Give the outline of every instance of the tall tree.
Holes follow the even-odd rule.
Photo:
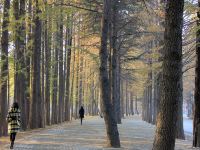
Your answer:
[[[68,121],[70,120],[70,94],[69,96],[70,92],[70,75],[71,71],[70,73],[71,63],[71,54],[72,38],[72,25],[71,21],[73,21],[69,18],[72,18],[68,16],[67,19],[66,37],[66,46],[67,60],[66,69],[67,67],[66,72],[67,70],[66,75],[66,87],[65,92],[66,90],[65,95],[65,120]]]
[[[44,127],[44,122],[43,109],[44,107],[42,106],[43,104],[41,96],[41,88],[40,77],[40,73],[41,67],[40,69],[41,53],[41,30],[42,32],[41,24],[41,20],[39,16],[41,13],[40,7],[39,6],[39,2],[38,0],[34,0],[35,12],[34,13],[33,19],[35,27],[34,26],[33,45],[33,71],[31,93],[32,97],[31,98],[31,104],[30,123],[30,128],[32,129],[36,128],[40,128]],[[36,116],[38,117],[35,117]]]
[[[75,82],[74,84],[75,74],[75,64],[76,60],[75,57],[76,53],[75,48],[75,35],[73,38],[73,48],[74,46],[73,51],[73,57],[72,70],[71,85],[70,95],[71,105],[71,118],[74,117],[74,105],[73,101],[74,95],[74,90]],[[73,34],[75,31],[75,27],[73,23]]]
[[[59,58],[58,47],[60,43],[58,41],[59,38],[58,33],[59,32],[57,26],[56,28],[56,32],[53,33],[52,37],[54,42],[52,43],[53,45],[53,56],[52,60],[53,64],[52,69],[53,70],[52,77],[52,83],[53,87],[51,88],[53,88],[52,95],[52,114],[51,118],[52,124],[56,124],[58,121],[58,87],[59,89],[58,84],[58,72]],[[58,20],[57,14],[55,19],[53,20],[56,21],[56,27],[58,21],[57,18]],[[54,23],[55,25],[55,22],[52,23]]]
[[[25,20],[25,0],[14,0],[14,14],[16,22],[15,27],[16,25],[15,32],[15,75],[15,83],[14,98],[16,102],[17,100],[19,104],[21,109],[22,121],[22,129],[24,129],[24,131],[27,127],[26,108],[27,104],[26,106],[26,73],[25,54],[24,56],[26,49],[26,42],[25,44],[26,39]]]
[[[26,102],[27,100],[26,105],[26,109],[25,113],[26,111],[27,125],[28,125],[30,109],[30,92],[31,76],[31,55],[33,46],[32,45],[32,18],[33,20],[32,15],[32,0],[28,0],[28,5],[27,7],[28,11],[27,18],[28,22],[27,20],[27,28],[26,32],[27,37],[26,48],[25,56],[26,62],[26,80],[27,78],[26,85]]]
[[[119,49],[117,49],[117,29],[118,5],[118,1],[114,0],[113,0],[112,5],[112,26],[111,26],[112,28],[110,29],[112,34],[110,35],[112,36],[111,39],[111,46],[113,54],[112,57],[112,83],[112,102],[114,109],[114,113],[117,123],[121,123],[121,117],[120,100],[120,83],[119,79],[120,73],[119,75],[120,64],[119,53]]]
[[[83,52],[84,51],[80,50],[80,73],[79,88],[79,109],[82,105],[83,107],[83,63],[84,61]]]
[[[52,19],[51,21],[50,16],[48,13],[50,13],[50,9],[47,5],[47,0],[45,1],[45,5],[46,17],[45,19],[46,19],[44,23],[45,29],[45,33],[44,37],[45,43],[45,65],[46,63],[45,72],[45,107],[46,123],[48,125],[50,125],[50,81],[51,65],[51,38],[52,40],[51,35],[51,27],[52,21],[51,23]]]
[[[57,34],[58,38],[58,43],[59,59],[59,107],[58,122],[61,123],[63,118],[64,110],[64,90],[65,92],[64,87],[65,89],[64,80],[63,63],[63,12],[62,8],[63,10],[62,6],[59,11],[60,11],[59,17],[58,28],[58,36]],[[60,1],[61,5],[63,4],[63,0]]]
[[[75,50],[77,50],[77,54],[76,59],[77,60],[76,63],[76,89],[75,87],[76,91],[76,95],[75,106],[75,118],[78,118],[78,113],[79,107],[78,109],[79,105],[79,83],[80,77],[79,79],[80,71],[80,49],[81,51],[80,46],[80,15],[79,13],[77,20],[77,44],[76,42],[77,46],[76,44],[77,49]]]
[[[9,21],[9,17],[10,1],[6,0],[4,0],[3,17],[2,31],[1,44],[1,59],[2,63],[0,67],[1,68],[0,75],[0,108],[0,123],[1,121],[0,128],[0,136],[3,135],[7,135],[7,126],[6,119],[8,108],[8,102],[7,104],[8,98],[8,55],[9,35],[8,31]]]
[[[104,118],[106,126],[108,141],[108,145],[114,147],[120,147],[120,142],[118,130],[116,120],[114,115],[113,114],[113,108],[111,104],[111,98],[110,83],[108,75],[109,73],[107,69],[108,61],[108,54],[107,45],[108,35],[109,21],[111,18],[111,12],[110,14],[111,6],[111,1],[109,0],[104,0],[103,8],[103,12],[102,21],[101,40],[100,57],[100,73],[101,93],[102,99]]]
[[[182,34],[183,18],[183,14],[184,0],[178,0],[176,1],[170,0],[166,2],[165,25],[164,40],[163,63],[163,80],[162,78],[163,88],[162,95],[160,105],[160,110],[159,114],[157,118],[157,127],[153,146],[153,150],[174,150],[175,145],[176,127],[175,125],[177,120],[179,99],[180,94],[178,93],[181,91],[181,87],[180,83],[182,78]]]
[[[200,29],[198,29],[196,33],[196,59],[195,76],[195,87],[194,104],[194,111],[193,128],[193,146],[196,147],[200,147],[200,92],[199,94],[200,88],[200,44],[199,46],[200,40]],[[200,12],[198,9],[197,16],[198,18],[197,23],[198,28],[200,25]],[[200,9],[200,1],[198,0],[198,6]]]

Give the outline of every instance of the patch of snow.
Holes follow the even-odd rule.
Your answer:
[[[192,135],[193,133],[193,120],[192,120],[188,118],[184,117],[183,120],[184,130],[186,135],[187,134]]]

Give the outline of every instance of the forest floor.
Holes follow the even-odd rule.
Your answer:
[[[114,150],[114,148],[106,148],[106,133],[105,129],[104,120],[99,117],[87,117],[84,121],[82,127],[80,124],[80,120],[75,120],[69,123],[63,123],[59,125],[52,126],[45,129],[34,130],[22,133],[19,133],[16,141],[14,150],[30,150],[28,149],[37,150]],[[123,120],[122,124],[118,126],[120,134],[121,144],[123,150],[151,150],[152,148],[153,139],[155,130],[155,126],[149,124],[142,121],[140,117],[137,116],[133,117],[129,117]],[[197,150],[192,147],[191,137],[186,140],[176,140],[176,150]],[[8,141],[9,137],[0,138],[0,149],[5,150],[9,149]]]

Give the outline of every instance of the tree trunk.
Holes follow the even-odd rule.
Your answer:
[[[83,65],[84,59],[82,50],[81,49],[80,56],[81,54],[80,59],[80,73],[79,88],[79,109],[82,105],[83,107]]]
[[[138,100],[137,96],[136,95],[135,104],[135,114],[139,115],[138,106],[137,102]]]
[[[53,68],[52,67],[53,73],[53,85],[52,100],[52,120],[51,118],[52,124],[56,124],[58,122],[57,113],[58,115],[57,110],[57,103],[58,87],[58,51],[54,49],[54,53]]]
[[[80,75],[79,84],[79,109],[82,105],[83,106],[84,103],[83,98],[83,71],[84,59],[85,61],[84,57],[84,53],[82,49],[81,48],[81,44],[82,44],[80,39],[79,43],[80,53],[80,67],[79,71],[80,69],[79,77]],[[79,34],[81,35],[81,31],[82,25],[81,18],[83,18],[82,14],[80,17],[79,30]],[[84,37],[80,36],[79,38],[81,39]],[[85,32],[85,28],[83,32],[84,32],[83,35]]]
[[[153,98],[154,96],[153,103],[153,109],[154,107],[153,112],[153,122],[151,123],[156,124],[157,111],[157,107],[158,95],[158,81],[157,83],[158,79],[157,81],[158,75],[156,74],[154,78],[154,87],[153,96],[154,94]]]
[[[128,116],[128,101],[129,97],[128,86],[128,82],[126,80],[126,88],[125,92],[126,98],[126,103],[125,108],[126,112],[126,116]]]
[[[193,146],[196,147],[200,147],[200,143],[198,142],[200,138],[200,134],[198,132],[199,128],[198,128],[200,125],[200,92],[199,94],[200,88],[200,44],[199,46],[200,38],[200,29],[198,29],[196,35],[196,59],[195,76],[195,86],[194,103],[194,111],[193,128]],[[199,28],[200,22],[200,11],[198,11],[197,14],[198,19],[197,21],[197,25]],[[198,0],[198,6],[200,9],[200,3]]]
[[[143,92],[142,106],[142,119],[144,122],[145,118],[145,88]]]
[[[45,53],[44,55],[45,51],[45,26],[43,23],[41,27],[42,32],[41,35],[42,33],[41,38],[41,82],[40,80],[41,84],[41,92],[42,106],[42,110],[41,110],[44,117],[45,115],[45,110],[44,112],[45,108],[45,102],[44,104],[45,96],[45,55],[44,57]],[[46,120],[45,122],[46,116],[44,120],[43,118],[44,123],[43,121],[44,127],[46,123]]]
[[[114,109],[114,113],[117,123],[120,124],[121,122],[121,117],[120,102],[120,98],[119,94],[120,92],[120,88],[118,88],[119,84],[117,83],[119,82],[118,77],[120,75],[119,72],[119,54],[119,50],[117,48],[117,28],[116,30],[117,23],[118,5],[118,1],[113,0],[112,3],[112,26],[111,30],[112,34],[111,46],[113,54],[112,57],[112,102]]]
[[[107,69],[108,59],[107,44],[108,36],[108,32],[109,22],[111,14],[110,15],[111,4],[110,0],[104,0],[104,5],[102,21],[102,29],[100,55],[100,73],[101,93],[102,99],[104,118],[106,126],[107,135],[108,141],[108,145],[114,147],[120,147],[120,142],[118,130],[117,125],[113,111],[114,111],[112,106],[111,103],[111,99],[110,82],[108,76],[109,73]]]
[[[158,87],[157,91],[158,89],[157,94],[157,104],[156,109],[157,107],[156,111],[157,109],[156,114],[157,117],[160,111],[160,103],[161,99],[162,87],[162,82],[161,84],[162,80],[162,73],[160,73],[159,72],[157,81],[158,83]],[[157,123],[157,119],[156,117],[156,121]]]
[[[59,52],[58,45],[59,47],[58,38],[59,38],[58,35],[58,27],[57,30],[57,31],[53,33],[53,41],[54,39],[53,46],[54,52],[52,60],[53,61],[53,65],[52,69],[53,71],[52,80],[53,84],[52,82],[53,87],[51,88],[53,88],[52,95],[52,113],[51,120],[52,124],[57,124],[58,122],[58,89],[59,91],[58,82],[58,76],[59,68],[58,70],[59,62]],[[53,24],[55,25],[51,25],[57,27],[57,25],[58,24]]]
[[[7,95],[8,91],[7,87],[8,85],[8,54],[9,36],[8,29],[9,21],[9,17],[10,1],[6,0],[4,0],[3,17],[2,29],[1,46],[1,59],[2,65],[1,63],[0,80],[0,123],[1,121],[0,128],[0,136],[6,136],[7,134],[7,123],[6,118],[8,110],[8,102],[7,104],[8,99]]]
[[[121,118],[124,118],[124,85],[122,79],[121,81],[121,89],[120,94],[121,92],[120,96],[121,94]]]
[[[80,49],[79,49],[77,51],[77,57],[76,61],[77,59],[76,64],[76,93],[75,108],[75,117],[77,120],[78,116],[78,112],[79,108],[78,110],[79,104],[78,105],[79,101],[79,68],[80,70],[79,63],[80,53]],[[79,46],[79,40],[78,42],[77,40],[78,44]],[[78,45],[78,49],[79,47]]]
[[[72,73],[71,86],[70,94],[71,106],[71,120],[73,116],[74,118],[74,100],[73,102],[74,96],[74,85],[75,71],[75,66],[76,58],[75,60],[76,55],[75,48],[75,36],[73,42],[73,48],[74,46],[73,51],[74,51],[73,54],[73,61],[72,65],[73,65],[72,69],[73,69]],[[75,32],[75,28],[73,25],[73,32]]]
[[[147,87],[145,87],[144,91],[143,102],[142,107],[143,105],[142,109],[143,113],[142,111],[143,115],[142,119],[143,117],[143,121],[147,121],[147,113],[148,109],[147,105],[148,107],[147,102]]]
[[[31,58],[32,54],[31,54],[33,50],[32,39],[32,18],[33,20],[32,15],[32,0],[29,0],[28,3],[28,27],[27,27],[28,29],[26,35],[27,33],[26,52],[26,74],[27,78],[26,85],[26,102],[27,100],[26,105],[27,103],[26,108],[26,109],[25,113],[26,111],[27,124],[27,126],[29,122],[30,110],[30,87],[31,81],[30,83],[31,79],[30,77],[31,73]]]
[[[15,38],[15,68],[16,66],[15,71],[16,71],[15,75],[15,79],[14,100],[18,102],[21,110],[21,128],[24,130],[26,130],[27,126],[26,109],[27,104],[26,97],[26,92],[25,94],[26,88],[26,74],[25,56],[26,47],[25,42],[26,38],[25,21],[25,0],[15,0],[14,3],[14,12],[15,10],[14,16],[16,21],[17,21],[15,25],[16,25]]]
[[[145,121],[148,122],[149,114],[149,88],[147,85],[146,89],[145,93],[146,92],[145,106],[145,111],[146,109],[145,116]]]
[[[121,88],[120,90],[121,85],[121,81],[120,77],[121,73],[120,58],[120,55],[118,55],[117,62],[117,79],[116,90],[117,94],[116,92],[117,96],[115,97],[117,98],[116,102],[117,100],[116,106],[117,104],[116,110],[117,108],[116,115],[117,123],[120,124],[122,123],[121,119],[122,115],[121,117],[121,110],[122,112],[121,107]]]
[[[35,0],[35,5],[34,22],[35,26],[34,30],[34,34],[33,39],[34,37],[33,44],[33,68],[32,87],[32,93],[31,106],[30,123],[30,127],[31,129],[38,128],[42,128],[44,127],[43,120],[44,118],[42,112],[43,107],[42,104],[43,104],[41,96],[41,92],[40,73],[40,66],[41,56],[40,58],[41,50],[41,21],[39,17],[41,11],[39,7],[38,0]],[[35,117],[36,116],[38,117]]]
[[[80,94],[80,83],[79,85],[80,79],[80,60],[81,50],[80,43],[81,45],[80,40],[81,36],[80,35],[81,31],[80,30],[81,22],[80,13],[79,16],[77,19],[78,19],[77,32],[77,46],[76,44],[77,50],[77,54],[76,69],[76,95],[75,110],[75,117],[77,120],[78,116],[79,113],[78,112],[80,108],[80,105],[82,104],[78,103],[82,100],[79,99],[80,97],[79,98]]]
[[[50,122],[50,81],[51,65],[51,38],[52,40],[51,35],[51,20],[49,15],[46,15],[45,26],[44,24],[45,28],[45,66],[46,64],[45,69],[45,108],[46,124],[48,125],[52,124]],[[46,8],[45,6],[46,13],[47,12],[49,11],[47,5],[47,1],[45,1]]]
[[[130,98],[130,111],[131,115],[134,115],[134,111],[133,102],[133,93],[131,91],[130,95],[131,93]]]
[[[153,104],[152,99],[152,84],[151,82],[148,88],[148,90],[149,96],[148,94],[149,104],[149,113],[148,122],[151,123],[152,123],[152,114],[153,110],[152,105]],[[151,75],[150,78],[151,76],[150,83],[152,80],[152,73],[151,71]]]
[[[70,73],[71,63],[71,54],[72,38],[72,24],[71,26],[68,25],[67,29],[66,27],[66,40],[67,48],[66,46],[67,50],[67,65],[66,63],[67,67],[66,65],[67,70],[66,75],[66,88],[65,92],[66,90],[65,97],[65,117],[66,121],[70,121],[70,94],[69,96],[70,92],[69,90],[70,88],[70,75],[71,71]],[[68,16],[68,20],[66,21],[71,21],[69,17]]]
[[[183,81],[181,76],[180,83],[180,90],[177,92],[179,92],[178,107],[178,117],[176,127],[177,125],[176,133],[176,137],[177,139],[181,139],[184,140],[185,138],[183,126]]]
[[[60,124],[63,120],[64,105],[64,93],[65,89],[64,85],[64,81],[63,64],[63,16],[62,12],[63,14],[62,8],[63,10],[62,6],[60,9],[60,13],[58,25],[58,33],[57,37],[58,36],[57,40],[58,40],[59,62],[59,108],[58,121]],[[63,0],[60,1],[61,5],[63,4]]]
[[[146,122],[151,123],[149,122],[150,114],[150,103],[149,98],[150,100],[149,95],[149,84],[147,87],[147,92],[146,90],[147,94],[147,98],[146,105],[147,109],[146,114]]]
[[[153,146],[153,150],[174,150],[175,145],[176,127],[177,118],[178,112],[178,107],[180,96],[179,92],[183,89],[181,89],[182,71],[182,34],[183,18],[183,14],[184,0],[179,0],[175,1],[171,0],[166,2],[166,9],[165,28],[164,39],[163,64],[162,94],[160,105],[160,110],[159,114],[157,118],[157,127]]]

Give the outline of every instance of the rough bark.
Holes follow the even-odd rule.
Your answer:
[[[79,101],[78,98],[79,100],[79,72],[80,68],[79,64],[81,63],[79,63],[80,57],[80,49],[78,49],[77,52],[77,57],[76,61],[77,59],[76,64],[76,93],[75,108],[75,116],[76,120],[78,117],[79,103],[78,105]],[[78,43],[78,48],[80,43],[78,42],[80,42],[78,39],[77,43],[78,41],[77,45]]]
[[[200,134],[198,132],[199,128],[198,128],[200,125],[200,91],[199,93],[200,89],[200,44],[199,46],[200,40],[200,30],[197,30],[196,35],[196,59],[195,76],[195,86],[194,103],[194,111],[193,128],[193,146],[196,147],[200,147],[200,143],[198,142],[200,138]],[[197,22],[197,26],[199,26],[200,24],[200,11],[198,11],[197,14],[198,19]],[[198,0],[198,6],[200,9],[200,3]]]
[[[79,87],[79,109],[82,105],[83,107],[83,65],[84,59],[82,50],[81,49],[80,56],[80,72]]]
[[[145,88],[143,92],[142,106],[142,119],[144,122],[145,114],[145,105],[144,107],[145,101]]]
[[[53,55],[52,62],[53,60],[52,71],[53,69],[52,78],[52,84],[53,88],[52,93],[52,110],[51,123],[53,124],[57,124],[58,122],[58,93],[59,89],[58,82],[58,77],[59,67],[58,69],[59,63],[59,53],[58,48],[59,44],[58,39],[59,38],[58,35],[58,27],[57,30],[57,31],[53,33],[53,40],[56,40],[52,43],[53,45]],[[57,27],[57,23],[53,25]]]
[[[120,124],[121,122],[121,118],[120,101],[120,97],[119,92],[120,94],[120,88],[118,88],[119,84],[119,80],[118,79],[120,75],[119,72],[119,60],[120,62],[119,55],[119,50],[117,48],[117,23],[118,5],[118,1],[114,1],[116,0],[112,1],[112,26],[111,26],[112,28],[110,29],[112,34],[111,46],[113,55],[112,56],[112,102],[114,109],[114,113],[117,123]]]
[[[73,61],[72,65],[73,63],[72,69],[73,71],[72,72],[71,87],[70,94],[71,92],[70,96],[71,104],[71,120],[73,116],[74,118],[74,105],[73,101],[74,97],[73,98],[74,92],[74,85],[75,71],[75,66],[76,58],[75,60],[76,55],[75,46],[75,36],[73,42],[73,48],[74,46],[73,51],[74,51],[73,54]],[[75,32],[75,28],[73,25],[73,32]]]
[[[15,26],[16,27],[15,34],[15,81],[14,98],[19,104],[21,111],[21,126],[24,131],[27,127],[26,108],[27,104],[26,97],[26,74],[25,56],[26,46],[25,42],[26,38],[25,23],[25,0],[15,0],[14,3],[14,16],[16,21]]]
[[[183,81],[181,76],[180,83],[180,90],[178,91],[179,95],[178,104],[178,117],[176,127],[177,127],[176,130],[176,138],[178,139],[182,139],[184,140],[185,138],[183,124]]]
[[[156,124],[157,111],[157,107],[158,95],[158,84],[157,80],[158,76],[156,74],[154,77],[154,87],[153,96],[154,94],[153,98],[154,96],[153,103],[153,109],[154,107],[153,112],[153,122],[151,123]]]
[[[121,118],[124,118],[124,85],[122,79],[121,81],[121,89],[120,94],[121,92],[120,96],[121,94]]]
[[[115,101],[117,101],[116,105],[117,104],[116,110],[117,108],[116,115],[117,123],[120,124],[122,123],[121,118],[122,118],[121,113],[122,109],[121,111],[121,88],[120,90],[121,85],[121,81],[120,77],[121,73],[120,58],[120,55],[118,55],[117,62],[117,79],[116,90],[117,94],[116,92],[117,96],[116,95],[117,100]]]
[[[45,26],[43,22],[42,23],[41,28],[42,32],[41,35],[42,33],[41,38],[41,72],[40,74],[41,78],[41,82],[40,80],[41,84],[41,94],[42,104],[42,108],[41,113],[42,111],[43,116],[45,116],[45,102],[44,104],[45,96],[45,55],[44,57],[45,53],[44,55],[45,51]],[[46,122],[44,118],[43,122],[44,121],[43,123],[45,127]]]
[[[157,117],[160,111],[160,103],[161,99],[162,87],[162,82],[161,84],[162,80],[162,73],[160,73],[159,72],[157,81],[158,83],[158,87],[157,91],[158,89],[157,94],[157,104],[156,109],[157,107],[156,111],[156,115]],[[157,123],[157,120],[156,121]]]
[[[175,145],[176,127],[178,111],[178,103],[180,96],[179,92],[181,88],[180,82],[182,78],[182,34],[183,18],[183,14],[184,0],[176,0],[178,1],[169,0],[168,2],[167,0],[166,11],[164,39],[163,64],[163,75],[162,84],[163,88],[162,91],[162,95],[160,105],[160,111],[157,118],[157,127],[153,146],[153,150],[174,150]]]
[[[72,26],[69,25],[69,22],[68,23],[68,27],[66,29],[66,38],[67,48],[66,46],[67,52],[67,65],[66,63],[67,67],[66,65],[67,70],[66,75],[66,88],[65,92],[66,90],[65,97],[65,117],[66,121],[69,121],[70,119],[70,94],[69,96],[70,92],[69,90],[70,88],[70,75],[71,71],[70,73],[71,63],[71,54],[72,38]],[[70,22],[69,18],[68,16],[68,22],[69,20]]]
[[[63,14],[62,6],[60,9],[60,13],[58,25],[58,40],[57,38],[58,42],[59,56],[59,108],[58,121],[60,124],[63,120],[64,108],[64,93],[65,89],[64,80],[63,63],[63,16],[62,12]],[[63,4],[63,0],[61,0],[60,3],[62,5]]]
[[[46,121],[46,125],[50,125],[50,81],[51,65],[51,35],[50,37],[51,33],[51,21],[50,16],[46,15],[45,26],[45,36],[44,34],[45,38],[45,66],[46,64],[45,69],[45,111]],[[45,1],[45,9],[48,13],[47,1]]]
[[[40,73],[41,67],[40,66],[41,56],[40,58],[41,50],[41,21],[39,17],[39,15],[41,12],[40,8],[39,7],[38,0],[36,0],[34,1],[35,5],[34,22],[35,25],[33,39],[34,37],[33,44],[33,70],[32,85],[31,90],[32,88],[31,106],[30,123],[30,127],[31,129],[38,128],[43,128],[44,126],[43,122],[44,117],[42,113],[43,106],[41,105],[43,104],[41,96],[41,88],[40,77]],[[35,117],[36,116],[38,117]]]
[[[147,105],[148,107],[147,102],[148,102],[147,99],[147,87],[145,87],[144,92],[143,101],[142,106],[142,110],[143,116],[142,114],[143,118],[142,116],[143,120],[143,121],[147,121],[147,113],[148,109]]]
[[[128,82],[126,80],[126,86],[125,84],[126,88],[125,92],[126,98],[126,102],[125,100],[126,104],[125,102],[125,108],[126,116],[128,116],[128,101],[129,97],[128,86]]]
[[[9,21],[9,17],[10,1],[6,0],[4,0],[3,17],[2,29],[1,46],[1,59],[2,65],[1,63],[0,80],[0,117],[0,123],[1,121],[0,128],[0,136],[6,136],[7,134],[7,127],[6,118],[8,110],[8,102],[7,104],[8,98],[8,88],[7,90],[8,82],[8,53],[9,37],[8,29]]]
[[[149,80],[150,84],[148,90],[149,94],[148,98],[149,96],[149,115],[148,122],[151,123],[152,123],[152,118],[153,114],[152,116],[153,112],[153,108],[152,104],[153,106],[152,95],[152,69],[151,69],[149,73]],[[152,60],[150,60],[150,67],[152,68]]]
[[[53,68],[52,67],[53,73],[53,82],[52,80],[53,84],[52,99],[52,116],[51,120],[52,124],[56,124],[58,120],[57,115],[58,114],[57,111],[57,106],[58,108],[57,103],[58,87],[58,51],[54,49]]]
[[[109,25],[111,4],[110,0],[104,0],[103,14],[102,21],[101,43],[100,54],[100,73],[101,93],[102,99],[104,118],[106,126],[107,135],[108,141],[108,145],[114,147],[120,147],[120,142],[118,130],[117,125],[115,118],[115,117],[113,114],[113,108],[111,104],[111,97],[110,84],[108,76],[109,73],[107,69],[108,59],[107,45],[108,35],[108,29]]]
[[[139,115],[138,106],[138,99],[136,95],[135,104],[135,114]]]
[[[134,111],[133,102],[133,93],[131,91],[130,95],[131,93],[130,98],[130,111],[131,115],[134,115]]]
[[[29,0],[28,3],[28,18],[27,16],[28,20],[27,31],[26,35],[27,33],[26,52],[26,75],[27,79],[26,84],[26,102],[27,100],[26,107],[26,112],[27,124],[28,126],[30,111],[30,93],[31,75],[30,77],[31,73],[31,54],[33,50],[31,49],[33,48],[31,40],[32,40],[32,0]]]
[[[149,118],[149,86],[147,86],[146,93],[146,105],[145,103],[146,107],[146,116],[145,114],[146,118],[145,121],[148,122]]]

